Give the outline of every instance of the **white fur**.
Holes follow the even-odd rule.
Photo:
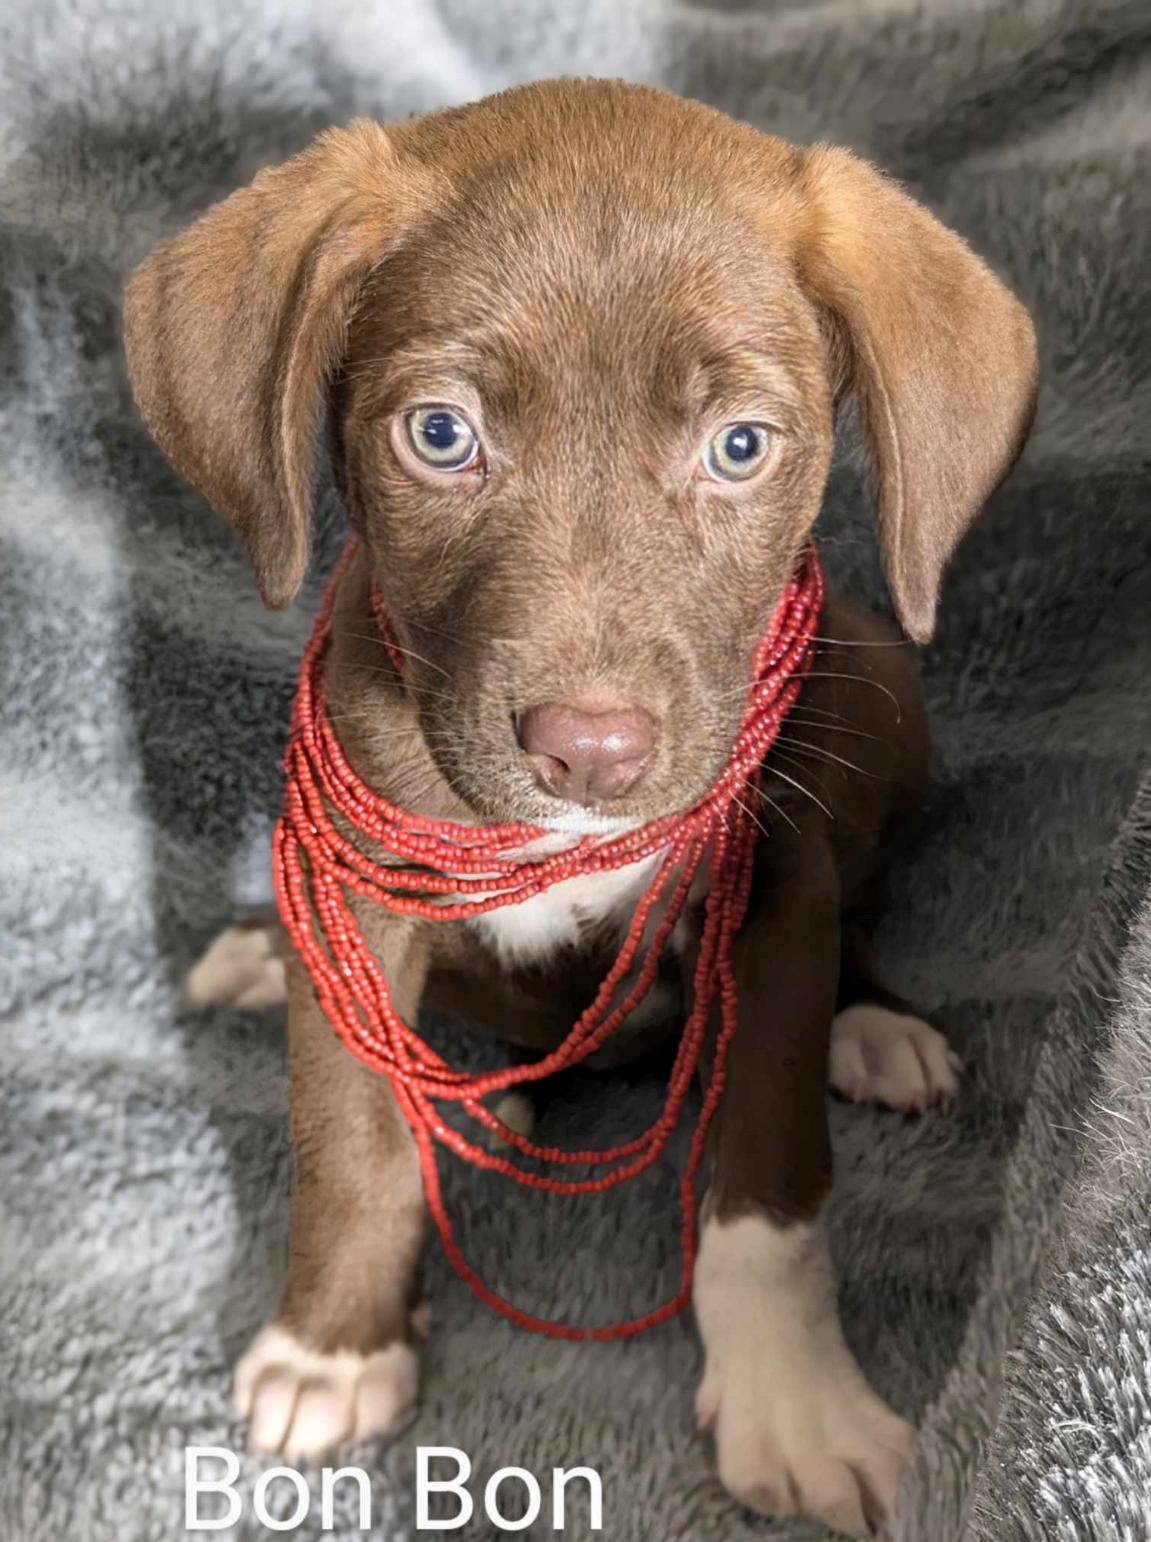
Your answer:
[[[248,1445],[253,1450],[281,1453],[289,1459],[315,1459],[346,1439],[357,1439],[392,1428],[414,1403],[418,1384],[418,1359],[412,1347],[398,1342],[366,1357],[349,1350],[323,1356],[308,1349],[283,1328],[272,1323],[259,1333],[235,1371],[233,1398],[236,1411],[248,1421]]]
[[[847,1532],[866,1533],[891,1512],[914,1431],[872,1391],[843,1339],[823,1220],[780,1227],[757,1213],[723,1223],[711,1219],[704,1225],[695,1279],[694,1302],[706,1355],[705,1372],[696,1403],[700,1424],[714,1428],[721,1480],[738,1499],[763,1514],[806,1514]]]
[[[950,1105],[958,1089],[957,1072],[962,1069],[959,1057],[949,1050],[946,1037],[921,1019],[870,1003],[858,1003],[846,1009],[834,1019],[830,1043],[829,1078],[839,1092],[854,1101],[876,1100],[898,1110],[923,1112],[932,1107]]]
[[[505,966],[543,961],[564,947],[577,945],[588,928],[609,921],[622,936],[637,905],[664,857],[658,853],[615,871],[584,874],[558,883],[537,896],[518,904],[506,906],[473,918],[469,923],[497,953]],[[534,858],[571,844],[570,838],[561,842],[539,842],[530,852]]]

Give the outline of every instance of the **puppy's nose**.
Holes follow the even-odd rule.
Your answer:
[[[634,787],[644,772],[644,763],[653,746],[655,722],[648,712],[631,706],[592,711],[579,704],[549,702],[530,707],[519,716],[517,732],[530,772],[540,786],[557,797],[582,804],[607,802],[622,796]]]

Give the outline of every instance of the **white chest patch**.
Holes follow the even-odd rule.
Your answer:
[[[562,947],[577,945],[588,929],[613,921],[622,938],[641,897],[657,872],[663,854],[657,854],[615,871],[582,875],[563,881],[531,899],[475,917],[469,923],[498,954],[504,966],[541,962]]]

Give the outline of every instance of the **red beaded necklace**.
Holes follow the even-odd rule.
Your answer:
[[[730,756],[716,784],[694,808],[609,839],[586,835],[568,849],[532,859],[522,850],[549,832],[521,823],[482,827],[427,818],[390,804],[363,784],[344,757],[325,708],[323,667],[336,591],[356,552],[352,541],[332,577],[304,653],[285,764],[288,786],[272,849],[280,914],[336,1033],[362,1064],[387,1076],[415,1139],[429,1208],[452,1266],[481,1300],[521,1327],[561,1338],[608,1340],[641,1332],[680,1312],[690,1300],[696,1248],[696,1180],[711,1119],[723,1093],[726,1050],[736,1026],[738,1000],[731,964],[731,943],[744,918],[750,891],[761,763],[802,686],[825,591],[815,548],[808,548],[753,656],[748,705]],[[525,901],[572,876],[621,868],[663,852],[657,873],[636,908],[626,939],[595,1000],[556,1050],[537,1062],[473,1075],[454,1070],[397,1016],[387,982],[354,918],[346,896],[356,894],[395,911],[439,922],[459,920]],[[677,1295],[640,1317],[601,1327],[578,1327],[529,1315],[487,1288],[463,1258],[443,1202],[435,1154],[438,1143],[475,1165],[555,1195],[603,1193],[655,1163],[676,1125],[705,1040],[711,1007],[718,996],[721,1017],[711,1075],[681,1181],[683,1272]],[[711,853],[692,1012],[684,1026],[663,1112],[644,1134],[611,1149],[571,1151],[539,1146],[501,1122],[482,1099],[581,1062],[601,1046],[647,993],[700,866]],[[599,1177],[566,1181],[538,1175],[468,1140],[440,1119],[436,1103],[456,1101],[477,1123],[528,1158],[610,1168]],[[414,866],[376,864],[339,833],[331,819],[333,811],[386,852]],[[625,997],[613,1007],[613,997],[640,953],[647,919],[666,890],[667,904]],[[397,665],[403,663],[376,605]]]

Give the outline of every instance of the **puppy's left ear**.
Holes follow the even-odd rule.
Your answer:
[[[1036,339],[1028,313],[963,241],[873,168],[843,150],[818,145],[803,154],[800,176],[804,200],[797,254],[802,282],[829,321],[838,385],[850,385],[859,404],[877,475],[880,528],[887,572],[900,619],[911,638],[924,643],[932,636],[942,569],[964,532],[1014,463],[1032,424],[1037,387]]]

